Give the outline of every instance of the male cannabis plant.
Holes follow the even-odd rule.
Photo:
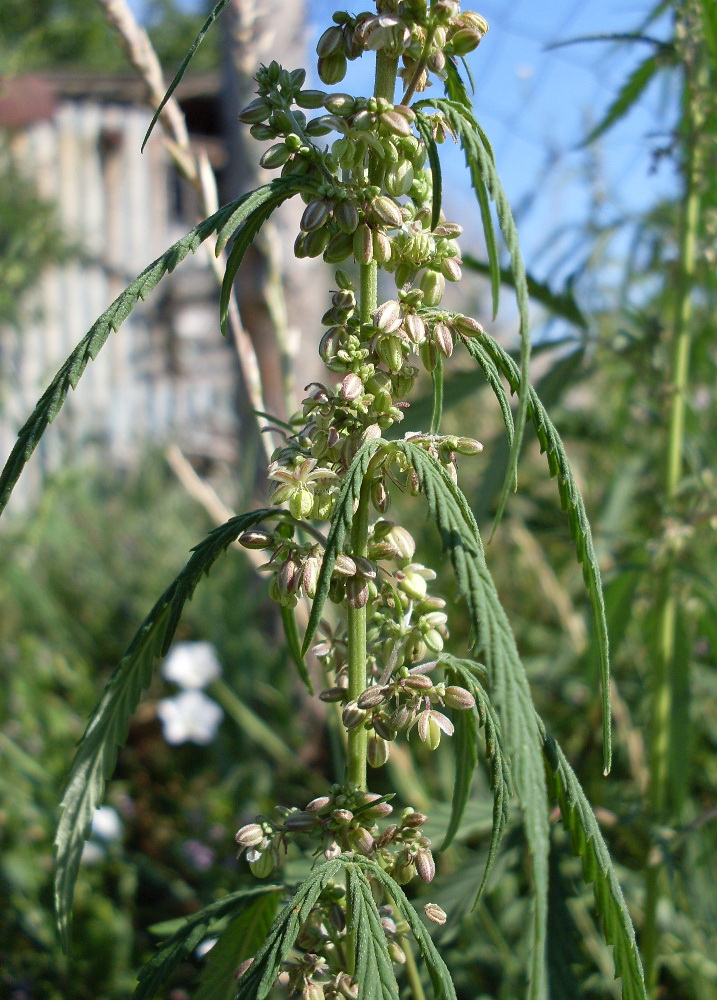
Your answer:
[[[558,435],[527,380],[528,338],[526,281],[511,213],[499,181],[490,144],[474,116],[457,64],[480,43],[488,24],[451,0],[379,0],[375,12],[337,12],[318,42],[318,77],[329,88],[343,80],[348,61],[375,52],[375,87],[372,97],[305,88],[306,73],[271,63],[257,73],[258,96],[239,116],[258,140],[273,140],[261,163],[281,175],[207,219],[145,270],[98,321],[66,362],[23,429],[0,482],[4,504],[25,461],[89,361],[137,303],[190,252],[215,233],[219,251],[234,239],[221,298],[221,325],[226,325],[232,283],[248,246],[279,203],[298,195],[305,203],[294,253],[336,264],[335,288],[316,343],[328,375],[309,387],[300,412],[281,428],[283,439],[268,468],[272,506],[234,517],[207,537],[150,613],[111,680],[86,730],[68,783],[57,840],[56,905],[65,940],[83,841],[153,662],[169,648],[185,601],[232,540],[265,552],[271,595],[280,606],[290,651],[305,684],[313,690],[304,658],[311,648],[327,679],[321,700],[339,706],[346,737],[345,779],[299,809],[281,806],[239,829],[235,838],[253,874],[275,883],[237,892],[193,915],[165,944],[141,974],[136,997],[151,998],[178,963],[221,920],[237,916],[264,898],[274,919],[265,938],[237,971],[236,1000],[267,997],[277,984],[285,995],[398,1000],[397,968],[404,968],[411,996],[425,996],[411,947],[418,946],[435,997],[456,997],[449,971],[405,892],[412,880],[433,881],[436,847],[422,832],[428,817],[408,804],[396,813],[392,795],[370,791],[367,769],[385,765],[393,743],[414,733],[432,751],[445,735],[456,738],[456,773],[452,812],[439,852],[455,837],[468,799],[482,728],[494,797],[492,834],[481,894],[496,856],[514,790],[523,812],[534,890],[528,996],[549,997],[546,946],[548,891],[549,810],[555,799],[601,913],[625,999],[646,996],[632,926],[599,828],[570,766],[537,715],[511,630],[487,567],[478,527],[458,483],[457,460],[482,452],[474,437],[441,434],[443,364],[456,350],[473,359],[498,398],[513,456],[497,514],[511,489],[525,420],[530,417],[559,486],[588,584],[602,655],[605,770],[610,762],[607,648],[599,575],[585,512]],[[500,275],[490,198],[508,247],[521,320],[522,348],[518,365],[474,318],[443,308],[445,284],[461,280],[460,226],[442,215],[439,146],[447,136],[461,143],[478,201],[490,262],[495,306]],[[395,490],[425,500],[451,562],[471,620],[471,658],[449,654],[447,601],[431,589],[437,573],[417,560],[412,533],[388,517]],[[426,433],[396,434],[421,368],[433,377],[434,415]],[[282,865],[290,844],[314,860],[310,875],[295,886],[282,880]],[[295,612],[299,601],[310,602],[308,624],[301,642]],[[444,910],[430,901],[423,910],[428,921],[445,922]],[[504,381],[520,400],[514,422]],[[229,0],[221,0],[204,27],[200,38]]]

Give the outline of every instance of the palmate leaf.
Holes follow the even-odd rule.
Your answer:
[[[435,1000],[456,1000],[455,989],[448,968],[438,952],[424,925],[398,883],[374,862],[367,858],[355,854],[351,859],[351,864],[363,870],[382,886],[388,894],[401,916],[408,924],[426,967],[431,983]]]
[[[346,536],[350,530],[354,515],[354,506],[360,495],[362,486],[372,457],[384,442],[372,439],[361,446],[345,476],[332,518],[331,526],[324,551],[321,567],[301,652],[305,656],[316,633],[330,586],[331,578],[337,555],[342,551]]]
[[[221,934],[216,944],[212,949],[206,966],[201,975],[199,987],[191,1000],[231,1000],[236,990],[236,970],[242,962],[252,957],[261,946],[268,933],[277,910],[279,899],[278,893],[268,893],[250,902]]]
[[[179,68],[151,121],[141,147],[143,151],[151,133],[163,109],[169,100],[183,77],[186,70],[197,49],[201,43],[212,24],[231,0],[219,0],[207,18]]]
[[[386,937],[368,879],[360,868],[348,865],[348,891],[351,920],[349,927],[355,938],[355,978],[361,985],[361,997],[367,1000],[399,1000],[398,988],[391,958],[388,952]]]
[[[493,531],[500,522],[510,492],[516,482],[518,458],[527,415],[529,382],[528,378],[530,351],[528,290],[525,270],[520,249],[517,231],[508,200],[497,173],[493,152],[485,134],[471,111],[459,102],[447,99],[428,99],[417,102],[413,107],[417,112],[430,105],[440,112],[461,143],[481,209],[484,225],[486,221],[484,210],[485,192],[493,200],[501,230],[509,253],[520,320],[520,371],[521,379],[518,397],[519,401],[515,424],[515,433],[511,447],[509,466],[498,503]],[[499,271],[497,253],[486,231],[486,239],[494,287],[499,287]]]
[[[143,690],[149,685],[156,659],[166,654],[175,632],[185,603],[190,599],[203,574],[208,573],[215,561],[242,532],[265,519],[284,514],[276,509],[265,509],[234,517],[211,532],[203,542],[195,548],[187,565],[159,599],[141,626],[123,658],[107,683],[103,696],[93,712],[79,746],[61,804],[62,813],[56,837],[55,903],[58,925],[63,945],[67,948],[73,895],[83,847],[96,808],[101,803],[106,780],[114,769],[118,748],[126,738],[130,720]]]
[[[456,733],[463,717],[473,721],[475,733],[475,718],[485,732],[486,755],[490,761],[491,787],[494,797],[493,802],[492,827],[486,866],[476,898],[475,906],[483,893],[491,870],[495,862],[502,837],[509,818],[511,794],[512,790],[509,765],[503,747],[500,734],[500,725],[487,693],[479,679],[483,669],[473,661],[456,658],[447,654],[442,654],[438,662],[455,675],[458,682],[472,693],[476,700],[475,714],[463,711],[455,713]],[[439,850],[445,850],[459,827],[467,800],[470,782],[467,789],[461,787],[460,794],[463,802],[459,813],[456,807],[456,795],[454,791],[451,819],[446,837]],[[460,748],[456,745],[456,786],[458,786],[458,774],[466,767],[460,758]]]
[[[543,735],[543,750],[552,797],[558,801],[563,823],[569,832],[574,853],[582,858],[583,876],[587,884],[592,883],[597,910],[602,918],[605,938],[612,945],[616,974],[622,981],[622,1000],[648,1000],[641,961],[637,949],[634,931],[624,898],[606,846],[592,810],[576,777],[559,746],[545,731],[544,726],[539,722]]]
[[[342,856],[321,865],[301,884],[291,901],[276,916],[262,945],[256,954],[252,964],[239,981],[234,1000],[263,1000],[271,990],[282,963],[292,948],[302,926],[309,916],[313,907],[330,880],[334,879],[346,864]]]
[[[482,653],[487,667],[493,703],[496,707],[515,788],[523,809],[526,834],[533,861],[532,870],[535,891],[530,1000],[544,1000],[547,996],[545,953],[547,911],[549,837],[545,777],[541,753],[542,741],[536,720],[529,686],[508,620],[487,567],[478,528],[465,498],[440,464],[418,445],[405,441],[392,443],[391,448],[402,451],[414,469],[453,565],[459,587],[467,601],[476,638],[476,652]]]
[[[94,360],[112,332],[117,330],[140,301],[145,299],[149,293],[167,273],[171,273],[185,258],[216,232],[223,233],[226,241],[257,207],[286,192],[299,190],[303,186],[300,181],[280,178],[226,205],[173,245],[151,264],[124,290],[98,319],[66,360],[37,404],[32,414],[19,432],[17,441],[0,476],[0,514],[4,509],[24,467],[48,426],[55,418],[62,407],[70,389],[75,389],[90,360]]]
[[[140,972],[136,989],[133,995],[133,1000],[151,1000],[160,988],[167,982],[177,965],[199,945],[210,933],[213,927],[221,920],[232,917],[242,912],[252,900],[262,897],[268,900],[276,899],[282,887],[275,885],[258,885],[253,887],[233,893],[191,915],[160,946],[158,951]]]
[[[611,739],[609,643],[600,571],[592,539],[592,534],[581,494],[575,479],[565,450],[557,431],[534,389],[529,387],[529,413],[542,450],[547,456],[551,476],[556,477],[561,504],[568,514],[571,533],[576,545],[576,553],[582,568],[591,603],[593,621],[599,652],[602,700],[603,754],[604,773],[609,773],[612,758]],[[512,392],[519,390],[520,372],[512,357],[492,338],[486,334],[479,339],[469,339],[465,344],[472,357],[483,367],[486,352],[507,380]]]

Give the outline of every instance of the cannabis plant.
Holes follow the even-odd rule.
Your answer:
[[[441,434],[444,365],[455,353],[474,363],[497,397],[512,452],[496,520],[512,489],[525,422],[532,421],[567,513],[592,604],[602,660],[604,766],[611,767],[607,644],[599,573],[583,503],[556,430],[528,380],[529,331],[526,281],[514,224],[488,140],[474,115],[459,65],[480,43],[488,24],[452,0],[379,0],[375,12],[337,13],[318,41],[318,75],[326,90],[306,88],[306,72],[272,63],[257,73],[258,96],[239,116],[258,140],[271,141],[261,165],[280,174],[204,221],[147,268],[99,319],[58,373],[19,436],[0,483],[3,504],[38,440],[107,338],[162,278],[212,236],[219,252],[232,241],[220,303],[220,325],[227,324],[232,285],[246,250],[278,205],[298,196],[305,204],[294,251],[298,257],[321,257],[334,271],[334,290],[315,340],[327,375],[310,386],[300,409],[287,423],[271,422],[280,442],[267,469],[271,505],[232,518],[207,536],[149,614],[110,681],[80,744],[65,794],[57,838],[56,903],[60,932],[67,942],[73,891],[85,838],[143,688],[149,684],[155,661],[168,651],[186,600],[231,542],[264,553],[271,597],[278,603],[292,660],[311,695],[315,677],[323,678],[318,697],[340,716],[345,748],[344,778],[301,807],[281,805],[241,827],[235,836],[240,853],[258,882],[212,904],[184,921],[141,973],[136,997],[153,997],[180,960],[207,935],[230,922],[220,944],[230,979],[236,1000],[281,995],[397,1000],[402,978],[415,1000],[425,997],[417,949],[435,998],[456,997],[450,974],[427,929],[447,919],[440,906],[429,900],[419,915],[410,900],[416,882],[431,883],[441,856],[459,832],[483,738],[494,799],[488,860],[480,886],[465,889],[480,897],[499,851],[514,792],[522,810],[533,891],[528,997],[549,997],[546,943],[550,814],[555,802],[594,895],[626,999],[646,997],[632,926],[601,832],[572,769],[537,714],[512,632],[489,571],[477,524],[458,482],[459,462],[477,460],[483,447],[471,434]],[[461,280],[460,225],[442,214],[439,147],[447,137],[462,145],[488,247],[494,310],[501,276],[491,200],[508,250],[521,323],[521,347],[517,363],[477,319],[444,306],[446,286]],[[418,740],[431,752],[448,736],[455,744],[455,784],[449,821],[439,844],[423,834],[429,817],[393,795],[372,791],[369,776],[386,763],[397,740]],[[425,506],[439,533],[470,619],[470,635],[449,640],[448,602],[435,588],[436,569],[420,562],[416,541],[407,527],[391,517],[392,498],[399,492]],[[400,435],[403,414],[423,371],[433,380],[433,416],[425,432]],[[349,61],[375,55],[375,91],[368,98],[337,91]],[[297,879],[284,865],[288,854],[305,858],[308,876]],[[221,0],[205,25],[195,46],[229,0]],[[170,95],[192,56],[192,49],[170,89]],[[508,393],[519,399],[514,417]]]

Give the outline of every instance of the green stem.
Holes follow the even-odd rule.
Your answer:
[[[402,938],[399,942],[401,947],[405,954],[406,958],[405,966],[406,976],[410,987],[413,1000],[426,1000],[425,994],[418,970],[410,941],[406,938]]]
[[[685,437],[685,425],[692,332],[693,301],[692,294],[696,265],[697,240],[700,214],[699,159],[695,113],[689,78],[686,85],[687,99],[686,114],[688,125],[685,170],[686,198],[681,226],[679,268],[676,287],[671,394],[665,484],[665,499],[668,510],[674,505],[682,478]],[[667,818],[673,689],[676,682],[682,687],[690,680],[673,676],[676,631],[677,605],[673,576],[673,562],[671,558],[662,575],[659,620],[651,715],[650,779],[647,796],[652,822],[661,823]],[[659,938],[656,918],[661,886],[662,864],[648,858],[642,943],[648,994],[656,995],[658,974],[657,961]]]
[[[433,409],[430,430],[431,435],[436,435],[440,433],[440,427],[443,409],[443,368],[441,355],[438,354],[436,365],[432,373],[433,397]]]

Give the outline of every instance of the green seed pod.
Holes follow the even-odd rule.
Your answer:
[[[392,876],[399,885],[405,885],[413,879],[416,873],[416,867],[411,863],[404,863],[395,867],[393,871]]]
[[[459,57],[463,57],[473,51],[478,47],[482,38],[482,34],[467,28],[463,28],[453,34],[450,39],[446,47],[446,51]]]
[[[327,247],[331,235],[328,228],[325,226],[319,229],[306,234],[304,245],[306,256],[313,258],[320,256]]]
[[[329,113],[337,115],[341,117],[347,117],[351,115],[355,109],[356,103],[355,98],[348,94],[342,93],[335,93],[327,96],[324,102],[324,106]]]
[[[411,282],[416,272],[416,268],[409,260],[402,260],[397,264],[395,272],[395,281],[398,288],[402,288]]]
[[[386,196],[378,196],[371,201],[369,211],[377,222],[378,225],[382,225],[392,228],[400,227],[403,223],[403,217],[399,206],[390,198]]]
[[[320,521],[325,521],[331,518],[335,504],[335,499],[334,495],[327,493],[315,493],[311,515],[312,519]]]
[[[305,232],[311,232],[320,228],[327,222],[331,214],[331,204],[326,198],[316,198],[309,202],[302,215],[300,222],[300,229]]]
[[[422,277],[420,283],[420,287],[424,294],[424,304],[430,307],[439,306],[445,290],[445,279],[443,275],[436,271],[432,270],[427,270]]]
[[[324,252],[324,260],[328,263],[340,263],[347,259],[353,252],[353,242],[351,234],[340,232],[332,236]]]
[[[302,520],[310,515],[312,511],[314,501],[312,493],[304,487],[299,487],[293,494],[289,502],[289,508],[291,513],[294,518]]]
[[[399,338],[391,335],[387,335],[379,338],[376,348],[377,353],[390,372],[396,373],[401,369],[403,362],[403,354],[401,342]]]
[[[422,363],[426,371],[433,372],[437,365],[438,361],[438,352],[435,344],[431,341],[426,341],[420,345],[419,352]]]
[[[438,748],[441,738],[441,730],[436,721],[432,718],[428,721],[426,744],[429,750],[434,751]]]
[[[260,879],[267,878],[274,870],[275,866],[273,854],[271,849],[261,853],[257,859],[249,862],[249,866],[251,871],[254,876]]]
[[[302,155],[296,155],[286,163],[282,169],[281,177],[292,176],[301,176],[309,172],[311,167],[311,163],[309,159]]]
[[[306,135],[312,137],[322,137],[329,134],[333,129],[330,124],[325,121],[325,116],[320,116],[308,122],[305,128]]]
[[[341,29],[336,26],[331,26],[324,31],[317,42],[316,51],[317,55],[321,58],[327,57],[339,52],[343,52],[343,35]]]
[[[439,632],[435,629],[431,628],[426,631],[423,635],[423,641],[430,653],[437,654],[441,652],[444,644],[443,639]]]
[[[454,282],[460,281],[462,274],[460,260],[455,257],[444,257],[441,263],[441,271],[447,280]]]
[[[459,454],[471,456],[478,454],[483,451],[483,445],[478,441],[474,439],[466,437],[459,437],[455,445],[454,450]]]
[[[323,83],[329,85],[333,85],[342,81],[346,73],[347,67],[347,60],[345,55],[341,52],[336,52],[318,60],[318,70],[319,76]]]
[[[240,121],[246,124],[254,124],[263,123],[272,113],[272,106],[268,101],[260,97],[254,100],[241,111],[238,117]]]
[[[367,753],[368,762],[371,767],[376,768],[383,766],[388,760],[390,753],[390,742],[386,740],[374,733],[371,733],[368,738]]]
[[[434,342],[443,355],[448,358],[452,355],[453,349],[453,339],[452,334],[448,326],[441,322],[437,322],[434,327],[432,334]]]
[[[323,107],[326,96],[326,92],[318,90],[303,90],[296,96],[295,101],[299,107],[306,109],[314,110]]]
[[[397,136],[404,137],[411,135],[411,126],[405,115],[395,109],[383,112],[379,117],[379,121],[389,133]]]
[[[373,243],[371,229],[365,222],[358,226],[353,235],[353,253],[358,263],[363,264],[369,264],[373,259]]]
[[[396,163],[389,166],[385,172],[384,183],[386,188],[390,195],[397,197],[407,194],[414,182],[414,169],[409,159],[401,159]]]
[[[250,129],[250,133],[252,137],[260,141],[267,141],[277,137],[277,133],[275,129],[263,124],[253,124]]]
[[[484,334],[484,330],[480,323],[471,317],[461,315],[457,315],[452,318],[452,326],[459,333],[467,337],[478,337]]]
[[[334,208],[334,219],[342,233],[353,234],[356,230],[360,221],[359,211],[355,203],[351,199],[347,198],[338,202]],[[342,140],[347,142],[349,140]]]

